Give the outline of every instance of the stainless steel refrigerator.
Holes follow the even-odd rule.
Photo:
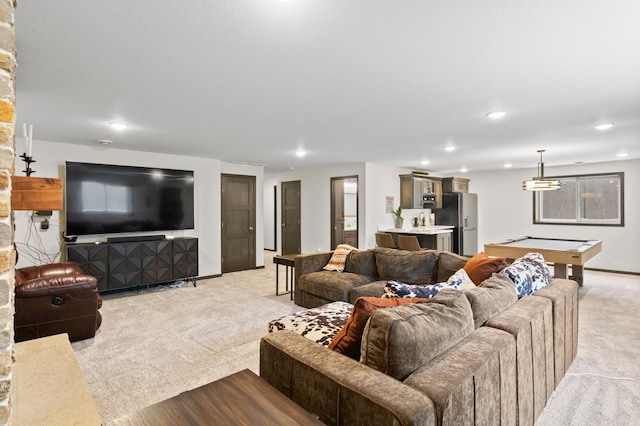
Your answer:
[[[442,193],[442,208],[434,210],[436,225],[447,225],[454,226],[453,233],[453,251],[458,254],[466,256],[472,256],[478,253],[477,222],[477,194],[465,193]]]

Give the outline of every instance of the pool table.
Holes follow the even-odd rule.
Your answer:
[[[554,278],[567,278],[567,264],[571,265],[572,275],[568,278],[578,282],[581,287],[583,283],[583,264],[601,251],[602,244],[600,240],[579,240],[533,237],[527,236],[498,243],[484,244],[484,250],[487,255],[503,257],[512,260],[521,257],[529,252],[536,252],[541,253],[545,260],[554,264]]]

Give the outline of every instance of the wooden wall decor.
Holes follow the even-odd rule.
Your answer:
[[[12,176],[11,206],[12,210],[62,210],[63,206],[63,181],[59,178],[44,178],[20,176]]]

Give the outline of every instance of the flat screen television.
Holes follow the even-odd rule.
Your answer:
[[[72,236],[83,235],[182,230],[194,228],[194,171],[73,162],[66,162],[65,193],[66,235]]]

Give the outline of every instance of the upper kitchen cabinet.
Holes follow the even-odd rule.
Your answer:
[[[469,179],[462,178],[456,177],[446,177],[442,179],[442,188],[443,192],[448,193],[452,192],[459,193],[469,193]]]
[[[443,191],[442,182],[441,178],[428,176],[419,174],[408,174],[404,175],[400,175],[400,182],[401,188],[400,203],[403,209],[430,209],[441,208],[442,203],[442,199],[441,195]]]

